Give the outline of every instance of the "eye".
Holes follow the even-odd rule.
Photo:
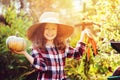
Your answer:
[[[51,29],[53,30],[57,30],[57,28],[55,27],[53,28]]]
[[[55,30],[55,28],[52,28],[52,30]]]

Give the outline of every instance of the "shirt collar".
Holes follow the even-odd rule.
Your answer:
[[[44,46],[47,48],[54,48],[56,46],[53,45],[49,46],[49,45]]]

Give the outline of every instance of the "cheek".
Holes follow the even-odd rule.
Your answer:
[[[50,31],[46,30],[44,31],[44,35],[48,33]]]

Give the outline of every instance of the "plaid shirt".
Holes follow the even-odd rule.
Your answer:
[[[32,56],[34,57],[34,61],[32,65],[34,67],[38,70],[38,76],[37,80],[66,80],[64,69],[66,56],[67,58],[71,58],[80,59],[80,58],[83,53],[85,49],[85,44],[81,42],[79,42],[76,47],[77,48],[73,48],[69,47],[65,49],[67,50],[63,51],[59,50],[55,47],[50,47],[46,46],[46,50],[34,49],[32,51]]]

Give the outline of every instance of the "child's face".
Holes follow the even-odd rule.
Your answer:
[[[44,31],[44,37],[48,40],[54,40],[55,36],[56,38],[57,32],[57,25],[56,24],[48,23],[50,24],[46,24]]]

